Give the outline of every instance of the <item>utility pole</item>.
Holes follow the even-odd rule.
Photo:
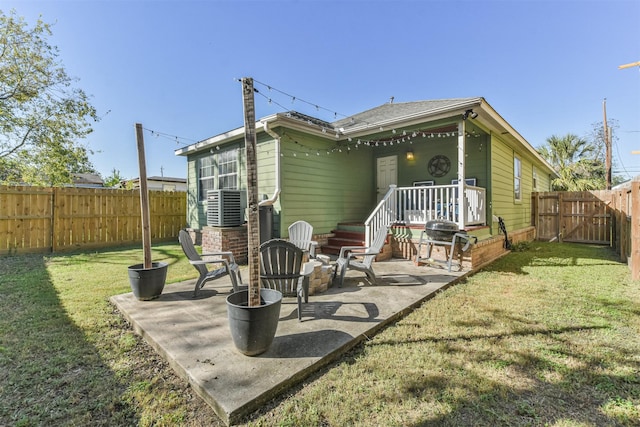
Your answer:
[[[621,65],[618,67],[620,69],[631,68],[635,66],[640,66],[640,61],[631,63],[627,64]]]
[[[610,129],[607,122],[606,109],[606,97],[603,101],[603,110],[604,120],[603,124],[605,148],[606,150],[605,157],[606,155],[605,163],[606,173],[605,171],[606,179],[606,189],[610,190],[612,186],[612,166],[611,155],[612,157],[611,148]]]

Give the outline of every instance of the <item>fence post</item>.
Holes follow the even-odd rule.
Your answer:
[[[632,207],[631,212],[631,259],[632,279],[636,280],[640,279],[640,180],[633,180],[631,184],[632,191],[631,198],[631,203]]]
[[[56,201],[57,189],[52,187],[50,198],[50,230],[51,248],[51,252],[55,254],[57,247],[55,238],[56,234],[55,231],[56,223],[55,219],[56,211]]]
[[[558,192],[557,191],[558,199],[557,197],[558,203],[558,233],[557,231],[558,242],[561,243],[563,242],[564,232],[565,228],[564,224],[563,211],[563,198],[562,196],[563,192],[562,191]]]

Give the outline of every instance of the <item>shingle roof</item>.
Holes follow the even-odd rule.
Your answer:
[[[483,98],[474,97],[476,98],[458,98],[435,100],[419,101],[400,103],[387,103],[354,115],[331,123],[334,128],[341,128],[348,129],[355,126],[361,126],[368,123],[373,124],[383,121],[392,121],[401,119],[404,117],[449,109],[457,106],[471,103],[475,101],[479,101]]]

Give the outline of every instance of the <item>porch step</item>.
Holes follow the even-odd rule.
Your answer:
[[[346,246],[363,246],[365,243],[365,233],[363,224],[353,223],[339,223],[336,229],[332,230],[334,236],[329,238],[327,244],[321,248],[323,254],[334,255],[339,255],[341,247]]]

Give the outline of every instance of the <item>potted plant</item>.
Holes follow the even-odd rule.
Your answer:
[[[136,126],[136,135],[138,150],[140,177],[140,191],[143,251],[144,255],[142,264],[136,264],[128,267],[129,280],[132,291],[135,297],[140,300],[152,300],[158,298],[162,293],[165,283],[168,264],[160,262],[152,262],[151,257],[150,219],[148,194],[144,148],[143,131],[142,125],[138,123]]]
[[[257,168],[254,99],[253,78],[242,78],[244,109],[245,131],[245,144],[247,168],[248,234],[248,250],[249,280],[248,289],[229,295],[226,300],[230,330],[236,348],[242,353],[249,356],[254,356],[265,352],[270,346],[276,333],[280,312],[282,293],[276,290],[260,288],[259,247],[260,243]]]

